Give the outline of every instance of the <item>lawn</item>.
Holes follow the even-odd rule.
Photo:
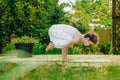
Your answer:
[[[55,62],[51,64],[47,63],[43,64],[39,64],[37,67],[31,68],[31,71],[30,68],[28,72],[28,69],[27,72],[23,71],[22,67],[27,69],[28,67],[27,68],[25,67],[27,63],[9,63],[0,62],[0,80],[3,79],[1,80],[6,80],[8,75],[12,75],[10,76],[13,77],[9,80],[120,80],[120,66],[114,66],[116,65],[112,66],[113,65],[98,67],[87,66],[89,67],[81,66],[70,66],[68,62],[68,64],[60,64],[57,62]],[[22,64],[22,66],[21,71],[19,67],[19,72],[16,68],[16,70],[13,69],[15,68],[21,65]],[[10,73],[10,71],[11,70],[15,72],[13,76],[12,74],[14,72]],[[29,67],[37,65],[32,63],[34,65],[28,65]],[[22,76],[20,76],[16,77],[16,76],[22,74]],[[16,73],[21,73],[19,74]],[[5,75],[8,74],[7,76]],[[14,77],[15,77],[17,78],[13,78]],[[6,77],[3,77],[4,76]]]

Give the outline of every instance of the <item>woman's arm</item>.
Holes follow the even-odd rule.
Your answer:
[[[71,42],[66,46],[64,47],[69,48],[74,45],[80,42],[80,41],[82,37],[82,33],[81,35],[80,32],[76,32],[74,35],[72,42]]]
[[[78,32],[76,32],[73,38],[72,42],[71,42],[66,46],[63,48],[62,49],[62,57],[63,61],[65,59],[67,59],[68,52],[69,48],[75,44],[77,44],[79,42],[82,35]]]

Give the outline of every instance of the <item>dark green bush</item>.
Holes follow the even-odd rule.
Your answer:
[[[92,45],[88,46],[85,47],[83,44],[84,43],[80,43],[74,46],[69,49],[69,54],[95,54],[95,52],[99,51],[99,47],[96,46],[96,47]]]
[[[93,45],[85,47],[84,45],[83,47],[83,43],[80,43],[74,46],[69,49],[68,54],[95,54],[95,52],[103,52],[105,54],[111,54],[112,53],[111,50],[111,42],[102,43],[104,42],[100,43],[98,46],[94,47]],[[61,49],[55,48],[52,49],[47,52],[45,50],[47,46],[46,44],[39,43],[35,43],[37,44],[34,44],[33,50],[33,54],[35,55],[44,54],[61,54]],[[12,50],[15,50],[15,47],[13,43],[8,43],[2,50],[3,53],[5,53]]]
[[[100,52],[103,52],[105,54],[112,54],[112,42],[110,41],[106,42],[102,42],[99,44]]]
[[[49,54],[61,54],[61,50],[62,49],[54,48],[50,50],[46,53]]]
[[[46,44],[37,43],[34,45],[33,52],[35,55],[41,54],[44,54],[45,52],[45,48],[47,47]]]
[[[38,43],[34,45],[33,52],[35,55],[44,54],[60,54],[61,52],[61,50],[56,48],[54,48],[50,50],[47,52],[45,50],[47,46],[46,44]]]
[[[99,47],[96,47],[92,45],[88,46],[83,46],[82,49],[82,54],[96,54],[94,53],[99,51]]]
[[[86,47],[84,47],[82,43],[80,43],[74,46],[69,49],[68,54],[93,54],[98,51],[99,51],[99,47],[94,47],[93,45]],[[40,44],[42,43],[38,44],[38,43],[34,45],[33,52],[35,55],[44,54],[61,54],[61,49],[55,48],[52,49],[47,52],[45,50],[47,46],[46,44]]]
[[[8,45],[7,43],[5,47],[3,47],[2,52],[4,54],[9,51],[14,50],[15,50],[15,45],[12,43],[8,43]]]
[[[80,43],[74,46],[69,49],[68,54],[95,54],[95,52],[101,52],[105,54],[112,54],[111,49],[112,46],[111,42],[99,42],[101,43],[97,46],[92,46],[94,45],[86,46],[88,47],[83,46],[83,43]],[[34,45],[33,52],[35,55],[42,54],[61,54],[61,49],[54,48],[50,50],[47,52],[45,50],[47,46],[46,44],[45,44],[38,43]]]

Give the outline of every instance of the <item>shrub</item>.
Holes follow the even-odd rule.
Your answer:
[[[82,50],[82,54],[93,54],[98,51],[99,51],[99,47],[96,47],[92,45],[88,46],[83,46]]]
[[[70,54],[93,54],[98,51],[99,51],[99,47],[96,47],[92,45],[88,46],[84,46],[83,43],[80,43],[76,45],[75,46],[70,48],[69,53]]]
[[[45,54],[45,52],[46,44],[36,43],[33,48],[33,54],[37,55],[40,54]]]
[[[83,43],[80,43],[74,46],[69,49],[68,54],[93,54],[98,51],[99,51],[99,47],[94,47],[93,45],[85,47],[84,45],[83,47]],[[61,49],[55,48],[52,49],[47,52],[45,50],[47,46],[46,44],[38,43],[34,45],[33,52],[35,55],[44,54],[61,54]]]
[[[3,53],[5,53],[12,50],[15,50],[15,47],[13,43],[8,43],[8,45],[7,43],[5,47],[3,47],[2,52]]]
[[[60,54],[61,52],[61,50],[56,48],[54,48],[50,50],[47,52],[45,50],[47,46],[46,44],[38,43],[34,45],[33,52],[35,55],[44,54]]]
[[[100,52],[103,52],[105,54],[112,54],[112,42],[110,41],[108,42],[102,42],[99,44]]]
[[[62,49],[54,48],[50,50],[46,53],[49,54],[61,54],[61,50]]]
[[[76,46],[74,47],[72,47],[70,48],[68,53],[71,54],[82,54],[82,49]]]
[[[20,37],[14,38],[10,41],[15,44],[16,43],[26,43],[24,44],[31,43],[38,43],[38,40],[33,38],[31,38],[28,36],[24,36]]]

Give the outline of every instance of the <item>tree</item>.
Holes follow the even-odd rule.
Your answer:
[[[83,33],[87,32],[88,30],[89,32],[89,28],[90,28],[88,24],[90,23],[92,19],[100,19],[100,24],[102,24],[106,26],[107,27],[111,28],[112,26],[112,16],[111,18],[112,14],[112,1],[108,0],[76,0],[76,4],[74,5],[73,6],[73,10],[75,10],[75,13],[73,14],[67,14],[71,16],[72,17],[68,20],[72,23],[70,24],[76,27]]]
[[[30,36],[34,37],[39,38],[41,43],[47,43],[48,41],[48,32],[47,34],[48,29],[52,24],[63,23],[66,19],[64,15],[65,15],[65,12],[61,9],[63,9],[63,6],[59,6],[58,4],[58,0],[1,0],[0,3],[0,29],[1,27],[0,34],[1,35],[0,44],[1,44],[0,49],[0,51],[2,47],[6,45],[5,44],[10,42],[11,41],[11,37],[20,37],[24,35]]]

